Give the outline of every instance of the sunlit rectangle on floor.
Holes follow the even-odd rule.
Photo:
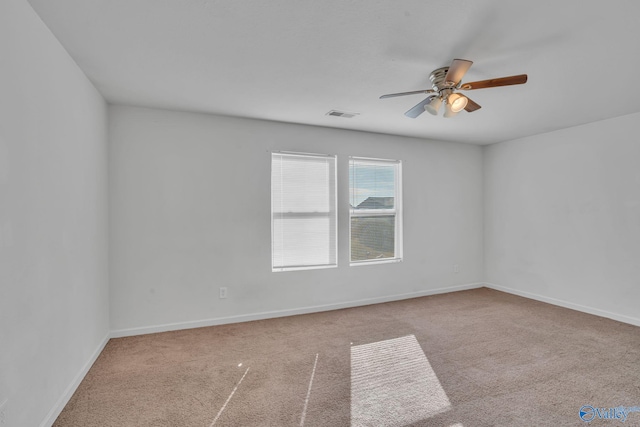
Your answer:
[[[351,347],[351,423],[352,427],[367,426],[387,427],[402,426],[431,417],[447,410],[452,406],[438,379],[414,335],[404,337]]]

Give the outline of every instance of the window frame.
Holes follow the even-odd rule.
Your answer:
[[[351,156],[349,158],[349,205],[349,266],[360,266],[378,264],[397,263],[403,261],[403,220],[402,181],[402,160],[372,158]],[[352,184],[352,179],[351,168],[354,163],[360,164],[381,165],[389,166],[394,164],[394,209],[356,209],[351,204]],[[394,216],[394,258],[358,260],[352,260],[352,218],[365,217],[377,217]]]
[[[283,151],[272,151],[271,154],[270,210],[271,218],[271,264],[272,272],[278,272],[308,270],[331,268],[337,268],[338,264],[338,193],[337,168],[338,168],[337,155]],[[291,212],[275,212],[274,207],[273,176],[274,156],[289,157],[327,159],[332,160],[332,176],[328,181],[331,200],[333,207],[333,211],[323,212],[303,212],[299,211]],[[334,257],[332,261],[326,264],[300,264],[288,266],[275,266],[275,218],[279,213],[281,220],[286,217],[293,218],[328,218],[333,224],[333,232],[329,237],[330,244],[333,248]]]

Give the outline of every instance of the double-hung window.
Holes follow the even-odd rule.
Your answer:
[[[385,262],[402,261],[402,220],[401,161],[373,159],[351,157],[349,163],[350,217],[350,257],[351,265]]]
[[[271,186],[272,242],[272,271],[282,271],[333,267],[337,267],[337,224],[336,157],[327,155],[288,153],[272,153]]]

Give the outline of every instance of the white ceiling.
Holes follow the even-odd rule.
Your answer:
[[[630,84],[640,66],[640,2],[633,0],[587,1],[583,0],[395,0],[29,0],[39,15],[109,102],[245,117],[480,144],[509,140],[640,111],[640,85]],[[526,85],[485,89],[465,93],[484,108],[472,113],[463,112],[451,119],[423,114],[414,120],[402,114],[426,96],[420,95],[380,100],[381,94],[430,88],[428,76],[433,69],[448,65],[454,57],[475,61],[463,82],[527,73],[530,79]],[[351,119],[325,116],[332,108],[361,114]]]

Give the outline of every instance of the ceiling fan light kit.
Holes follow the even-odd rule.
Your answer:
[[[444,118],[449,118],[453,117],[459,113],[451,108],[451,104],[447,103],[445,107],[445,111],[443,115]]]
[[[437,96],[432,96],[431,102],[430,102],[424,106],[426,107],[424,107],[426,111],[433,115],[437,115],[442,104],[442,98],[441,98]]]
[[[528,78],[526,74],[474,82],[462,84],[461,80],[473,63],[472,61],[461,59],[454,59],[449,67],[442,67],[432,71],[429,77],[433,87],[428,89],[382,95],[380,99],[417,94],[432,94],[404,114],[411,118],[415,118],[425,111],[433,115],[437,115],[443,103],[445,104],[445,111],[443,117],[448,118],[453,117],[463,110],[470,112],[478,110],[482,107],[466,96],[455,92],[459,90],[471,90],[502,86],[524,84]]]
[[[456,113],[459,112],[465,108],[468,102],[468,100],[466,96],[456,93],[451,93],[447,98],[447,103],[451,105],[451,110]]]

